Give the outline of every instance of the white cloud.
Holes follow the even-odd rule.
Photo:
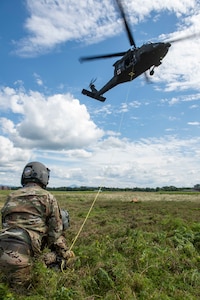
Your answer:
[[[190,95],[185,94],[185,95],[183,94],[176,97],[173,97],[169,100],[166,99],[161,101],[164,103],[164,102],[168,102],[170,106],[183,102],[199,101],[200,99],[200,94],[198,93],[194,93],[196,94],[188,94]],[[194,108],[198,107],[198,105],[193,105],[189,108]]]
[[[33,75],[35,79],[37,84],[39,85],[37,86],[43,86],[43,82],[39,75],[36,73],[33,74]]]
[[[30,160],[33,156],[31,150],[23,149],[14,145],[12,141],[7,138],[3,136],[0,136],[0,146],[1,144],[0,151],[0,184],[5,185],[11,185],[16,186],[20,185],[20,177],[22,169],[29,159]],[[17,178],[16,176],[17,173]]]
[[[62,156],[63,162],[54,163],[51,182],[52,184],[69,185],[73,184],[82,185],[100,186],[129,187],[141,186],[145,187],[150,186],[154,187],[159,186],[171,185],[180,186],[192,186],[198,181],[199,167],[198,169],[200,138],[185,140],[178,139],[172,136],[166,136],[165,138],[155,139],[142,139],[134,142],[126,139],[122,139],[115,137],[109,137],[102,141],[98,141],[90,150],[90,154],[86,157],[73,157],[66,155]],[[54,177],[59,175],[59,179]]]
[[[181,90],[193,89],[198,91],[200,86],[200,72],[198,67],[200,63],[199,44],[199,38],[195,41],[187,41],[178,44],[171,47],[168,55],[165,62],[162,67],[159,71],[160,78],[167,82],[166,87],[166,91]]]
[[[0,109],[3,111],[11,110],[14,113],[23,113],[23,101],[22,99],[24,94],[23,89],[21,89],[17,92],[16,93],[15,89],[8,87],[4,87],[0,88]]]
[[[26,20],[25,27],[29,34],[26,38],[22,39],[18,44],[19,48],[17,52],[21,55],[29,55],[41,53],[50,49],[61,43],[72,40],[78,40],[86,38],[86,37],[91,40],[99,40],[112,35],[115,28],[117,28],[114,22],[116,18],[113,5],[106,1],[99,2],[98,0],[88,1],[90,2],[80,1],[78,2],[70,0],[56,1],[39,1],[27,0],[27,8],[31,16]]]
[[[2,129],[2,133],[10,138],[18,147],[42,149],[70,149],[79,148],[90,145],[103,135],[103,131],[97,127],[91,119],[89,114],[85,106],[80,104],[79,100],[75,99],[69,94],[57,94],[48,97],[38,92],[30,91],[28,94],[23,92],[9,88],[5,88],[1,90],[0,105],[4,107],[4,110],[9,109],[14,113],[20,114],[22,116],[15,123],[8,118],[5,117],[1,119]]]
[[[7,166],[12,164],[17,160],[19,160],[24,161],[30,157],[30,150],[25,150],[21,148],[15,146],[12,142],[12,141],[7,138],[3,136],[0,136],[0,142],[1,146],[0,149],[1,165]]]
[[[188,125],[197,126],[199,126],[200,124],[200,122],[199,121],[196,121],[192,122],[188,122]]]
[[[8,134],[6,133],[12,134],[16,134],[16,130],[14,124],[11,120],[4,118],[0,118],[0,120],[1,130],[3,134]]]
[[[179,26],[176,31],[170,34],[160,36],[161,39],[165,40],[173,40],[179,38],[193,35],[193,38],[180,41],[182,42],[172,43],[172,44],[167,55],[164,59],[162,65],[156,70],[154,78],[155,82],[161,82],[166,83],[165,91],[171,92],[169,91],[179,90],[183,91],[188,89],[199,90],[200,86],[200,72],[199,68],[200,60],[199,46],[200,36],[200,6],[198,2],[193,8],[188,16],[183,16],[180,20]]]
[[[105,136],[104,139],[98,139],[90,145],[90,143],[78,149],[63,150],[55,149],[48,150],[25,149],[18,147],[10,139],[0,136],[1,143],[0,158],[0,164],[1,168],[0,175],[0,183],[18,185],[22,169],[25,163],[29,160],[37,160],[46,164],[51,170],[51,175],[50,186],[69,186],[73,184],[79,185],[102,186],[127,187],[133,187],[137,186],[144,187],[148,186],[152,187],[169,185],[182,186],[192,186],[198,182],[199,170],[200,138],[180,139],[169,135],[162,138],[140,139],[136,141],[131,141],[127,139],[115,136],[111,132],[111,136]],[[10,126],[8,121],[8,129]],[[5,169],[7,173],[5,177]]]

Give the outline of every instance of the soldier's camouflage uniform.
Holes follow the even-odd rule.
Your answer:
[[[44,238],[50,248],[53,244],[53,246],[60,255],[63,256],[67,249],[65,238],[61,235],[63,228],[62,220],[60,210],[57,202],[54,196],[44,189],[35,184],[30,184],[10,194],[2,210],[2,230],[0,234],[0,269],[5,275],[10,284],[27,285],[30,281],[31,275],[32,257],[40,253],[43,240]]]

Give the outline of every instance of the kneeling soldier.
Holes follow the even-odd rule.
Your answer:
[[[62,235],[63,231],[63,226],[61,212],[56,198],[50,193],[46,189],[49,179],[50,170],[39,162],[31,162],[26,165],[21,176],[21,183],[23,187],[9,195],[5,204],[2,209],[2,229],[0,233],[0,270],[9,284],[14,287],[21,286],[28,286],[31,281],[31,271],[33,262],[32,258],[41,253],[43,239],[45,239],[49,248],[53,248],[57,254],[65,260],[74,255],[72,251],[69,251],[65,239]]]

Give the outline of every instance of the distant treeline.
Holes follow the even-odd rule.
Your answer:
[[[123,191],[142,192],[187,192],[200,191],[200,184],[197,184],[193,187],[182,187],[168,186],[152,188],[148,187],[143,188],[139,187],[128,188],[105,187],[94,187],[82,186],[78,187],[78,186],[58,187],[48,187],[47,190],[52,191],[117,191]],[[0,186],[0,189],[5,190],[15,190],[21,188],[18,186],[19,187]]]
[[[58,187],[48,188],[49,191],[100,191],[129,191],[136,192],[134,191],[141,192],[157,192],[168,191],[175,192],[173,191],[188,192],[197,190],[199,190],[194,188],[196,187],[190,188],[192,187],[184,187],[178,188],[174,186],[168,186],[152,188],[148,187],[142,188],[141,187],[125,188],[106,187],[95,187],[81,186],[79,187]]]

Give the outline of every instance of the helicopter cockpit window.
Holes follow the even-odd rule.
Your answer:
[[[131,59],[128,57],[125,61],[125,66],[126,68],[129,67],[130,63],[131,63]]]

